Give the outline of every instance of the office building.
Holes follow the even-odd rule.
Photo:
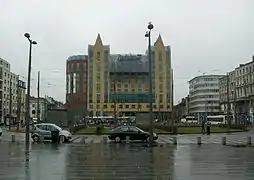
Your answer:
[[[132,116],[140,112],[149,112],[149,104],[150,100],[149,89],[149,65],[147,51],[146,54],[125,55],[121,54],[110,54],[110,45],[104,45],[100,36],[98,34],[95,44],[88,46],[88,94],[87,109],[90,116],[115,115],[116,112],[118,116]],[[165,46],[160,35],[152,48],[152,75],[151,73],[152,81],[152,94],[153,110],[154,114],[160,114],[163,116],[168,116],[172,109],[173,95],[173,71],[171,65],[171,51],[170,46]]]
[[[10,66],[9,62],[1,58],[0,59],[0,120],[2,123],[9,124],[10,121],[12,124],[13,120],[14,122],[16,118],[17,106],[17,90],[18,76],[11,72],[10,70]],[[11,111],[10,109],[11,107]]]
[[[206,116],[211,115],[218,115],[220,112],[220,108],[219,101],[220,103],[219,92],[219,79],[223,77],[223,75],[201,75],[203,76],[198,76],[194,78],[189,81],[189,111],[190,115],[196,116],[199,122],[200,122],[206,118]]]

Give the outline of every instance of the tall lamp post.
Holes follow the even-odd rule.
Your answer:
[[[152,86],[152,66],[151,62],[152,64],[151,51],[151,31],[154,27],[154,26],[150,21],[148,24],[148,30],[145,35],[148,39],[148,52],[149,68],[149,97],[150,95],[149,102],[149,112],[150,120],[149,137],[149,143],[152,144],[153,142],[153,105],[152,107],[153,103],[153,99]]]
[[[31,56],[32,52],[32,45],[36,45],[37,43],[37,42],[30,39],[30,35],[29,33],[25,33],[24,36],[28,39],[29,43],[29,56],[28,71],[27,88],[26,105],[25,119],[26,121],[25,120],[26,128],[26,137],[25,139],[26,143],[29,143],[30,138],[29,133],[30,126],[29,128],[30,121],[30,92],[31,70],[31,64],[32,54]]]

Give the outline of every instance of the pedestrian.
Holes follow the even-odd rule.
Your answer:
[[[205,133],[205,121],[203,119],[202,124],[202,133]]]
[[[211,129],[211,123],[209,122],[207,122],[207,130],[206,131],[207,135],[210,135]]]

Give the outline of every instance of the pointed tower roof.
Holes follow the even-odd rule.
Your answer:
[[[164,44],[161,36],[160,33],[156,41],[156,45],[158,43],[161,43],[164,47]]]
[[[98,44],[103,45],[102,40],[100,34],[101,33],[98,33],[95,44],[96,46]]]

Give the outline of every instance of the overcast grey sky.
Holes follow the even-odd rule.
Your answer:
[[[76,54],[87,54],[87,44],[94,44],[97,33],[101,33],[103,43],[111,45],[111,53],[144,53],[147,46],[147,40],[144,36],[148,22],[152,21],[155,26],[152,35],[152,40],[155,41],[159,33],[161,34],[165,45],[171,45],[172,51],[172,60],[174,71],[174,82],[175,102],[177,102],[188,93],[188,80],[203,73],[216,73],[223,74],[240,64],[250,61],[254,51],[254,0],[248,0],[92,0],[0,0],[0,57],[10,62],[12,71],[26,78],[27,74],[28,54],[28,43],[23,34],[29,32],[32,38],[38,42],[33,52],[32,73],[32,93],[36,96],[36,79],[37,71],[41,70],[42,82],[41,95],[49,95],[65,102],[65,66],[68,56]]]

